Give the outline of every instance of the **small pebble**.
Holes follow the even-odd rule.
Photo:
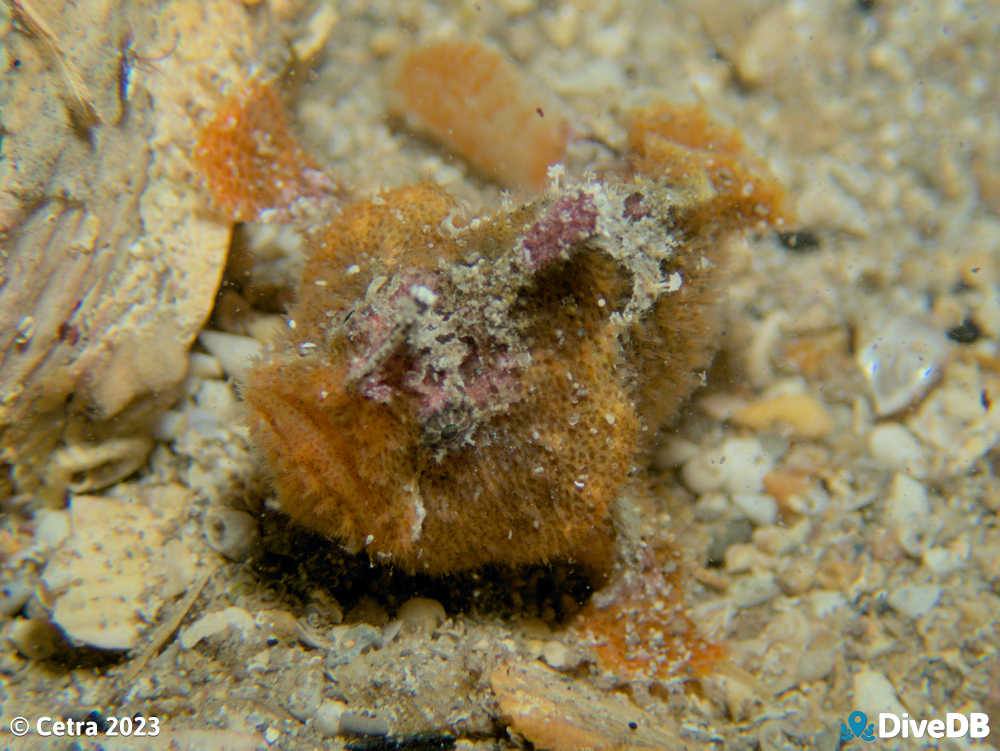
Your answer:
[[[928,472],[928,454],[920,440],[904,426],[898,423],[892,422],[876,426],[869,434],[868,441],[872,456],[888,469],[905,472],[911,476],[919,478],[926,477]]]
[[[549,15],[542,15],[541,20],[542,27],[552,43],[559,49],[564,50],[574,43],[577,34],[579,25],[579,10],[573,4],[564,4],[559,7],[557,11]]]
[[[726,559],[726,552],[729,547],[734,544],[749,542],[752,537],[753,527],[746,519],[737,519],[729,522],[718,532],[712,537],[707,553],[707,566],[722,566]]]
[[[808,682],[822,680],[833,671],[839,651],[842,649],[843,640],[831,631],[823,629],[814,637],[802,652],[797,668],[797,681],[802,682]]]
[[[221,422],[232,422],[238,420],[241,416],[239,403],[231,385],[219,380],[207,379],[201,381],[195,396],[195,400],[199,408],[214,413]]]
[[[767,474],[763,480],[764,490],[783,506],[793,495],[800,495],[806,492],[812,482],[810,475],[803,472],[778,469]]]
[[[209,330],[204,330],[198,334],[198,340],[221,364],[227,375],[240,378],[245,374],[253,361],[261,356],[263,352],[263,347],[259,341],[248,337]]]
[[[341,716],[347,711],[348,705],[344,702],[332,700],[324,700],[317,709],[314,718],[314,726],[323,736],[328,737],[334,736],[340,734],[341,730]]]
[[[685,486],[695,494],[701,495],[721,489],[726,480],[727,474],[724,457],[721,450],[715,449],[702,452],[692,457],[685,462],[681,471],[681,479]]]
[[[50,551],[55,549],[69,536],[70,530],[69,516],[67,512],[62,510],[42,509],[35,514],[35,543],[45,551]]]
[[[209,379],[222,379],[225,374],[220,363],[214,356],[197,352],[193,352],[189,356],[188,378],[192,378],[204,380]]]
[[[928,544],[928,539],[937,521],[931,517],[931,508],[927,491],[921,483],[905,474],[897,474],[893,480],[886,510],[887,522],[901,547],[910,555],[919,556]]]
[[[743,573],[755,570],[772,568],[775,562],[773,558],[763,553],[753,545],[745,543],[733,544],[727,549],[725,559],[726,571],[731,574]]]
[[[756,493],[763,490],[763,478],[772,470],[774,462],[757,439],[753,438],[727,439],[721,447],[722,460],[726,471],[725,488],[730,494],[747,493]]]
[[[753,536],[753,541],[757,548],[763,552],[775,556],[781,556],[789,553],[805,543],[812,530],[812,525],[809,520],[804,519],[791,527],[786,527],[774,525],[764,525],[754,531]]]
[[[881,327],[858,348],[857,361],[872,393],[877,415],[884,416],[897,412],[919,401],[939,379],[951,348],[950,342],[938,329],[918,319],[910,317],[898,317]]]
[[[906,710],[898,700],[896,691],[885,675],[879,672],[870,670],[862,670],[854,676],[853,683],[854,700],[852,706],[864,712],[870,717],[876,717],[881,712],[893,713],[901,716]]]
[[[763,573],[740,578],[735,580],[729,589],[729,597],[736,606],[742,608],[747,608],[763,604],[780,594],[780,590],[774,575],[770,573]]]
[[[693,511],[694,517],[697,521],[708,523],[719,521],[728,517],[732,511],[732,506],[728,496],[722,493],[708,493],[701,496],[695,504]]]
[[[388,735],[390,728],[386,719],[373,713],[353,710],[345,710],[340,716],[340,732],[344,734],[350,734],[364,736],[383,736]]]
[[[807,516],[817,516],[823,514],[830,505],[830,495],[820,484],[810,484],[803,493],[791,495],[786,501],[785,507],[788,511]]]
[[[408,600],[399,607],[398,617],[406,626],[424,632],[430,632],[437,628],[446,618],[446,613],[441,603],[436,600],[428,598],[416,597]]]
[[[732,502],[750,521],[759,526],[771,525],[776,522],[778,514],[777,502],[769,495],[762,493],[750,493],[732,495]]]
[[[272,727],[268,727],[264,734],[265,739],[268,745],[272,745],[277,742],[280,736],[280,732],[276,729]]]
[[[735,677],[727,677],[723,683],[723,695],[729,714],[734,721],[741,722],[759,713],[760,706],[762,699],[755,687],[748,682]]]
[[[572,668],[579,664],[579,657],[560,641],[554,640],[550,640],[543,644],[541,652],[542,659],[551,667],[558,670],[564,670]]]
[[[932,585],[906,585],[895,590],[888,596],[888,603],[892,608],[903,615],[915,620],[930,612],[938,602],[941,594],[941,587]]]
[[[587,46],[592,53],[599,57],[613,60],[619,58],[627,52],[631,39],[630,29],[626,24],[599,28],[596,32],[587,35]]]
[[[966,544],[958,549],[948,548],[932,548],[925,551],[923,555],[923,565],[936,574],[941,575],[946,575],[965,567],[969,557],[970,547]]]
[[[835,611],[849,603],[842,592],[830,590],[815,590],[809,594],[808,601],[810,610],[814,618],[818,620],[824,620],[833,615]]]

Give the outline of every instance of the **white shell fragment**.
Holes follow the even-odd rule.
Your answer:
[[[42,582],[52,602],[51,620],[72,640],[103,649],[124,650],[136,647],[145,628],[154,621],[165,598],[185,589],[190,581],[177,583],[178,567],[171,564],[171,558],[187,552],[166,544],[167,535],[181,511],[177,508],[167,509],[158,503],[157,510],[174,512],[162,516],[143,503],[89,496],[76,496],[69,509],[70,533],[43,570]],[[161,495],[162,503],[170,499],[167,495]]]
[[[911,619],[918,619],[934,608],[940,598],[942,590],[938,585],[920,585],[914,584],[901,587],[891,592],[888,598],[888,603],[894,610]]]
[[[763,478],[773,468],[774,460],[768,455],[759,441],[754,438],[734,438],[724,441],[721,446],[703,451],[687,461],[682,468],[681,477],[685,485],[695,493],[702,494],[722,489],[732,494],[745,493],[755,493],[763,489]]]
[[[871,454],[884,467],[891,470],[899,470],[919,479],[928,475],[928,458],[926,449],[918,438],[902,424],[892,422],[877,426],[869,433],[868,441]]]
[[[918,438],[931,448],[931,472],[947,476],[956,476],[965,474],[1000,442],[1000,407],[997,400],[984,400],[982,394],[990,392],[989,383],[976,364],[957,362],[949,364],[943,381],[908,421],[908,426]]]
[[[337,735],[341,732],[341,726],[340,721],[342,716],[348,708],[347,704],[341,701],[333,700],[325,700],[320,705],[316,712],[314,719],[314,727],[325,737],[329,737]]]
[[[185,649],[191,649],[203,639],[218,635],[230,629],[238,633],[243,637],[254,632],[257,628],[253,618],[247,610],[233,606],[220,610],[211,612],[206,614],[182,630],[179,637],[180,644]]]
[[[931,505],[926,488],[918,481],[904,474],[897,474],[894,478],[889,493],[886,510],[886,521],[901,547],[910,555],[918,557],[931,545],[939,523],[931,513]]]
[[[876,671],[864,670],[854,676],[853,684],[854,706],[865,712],[872,717],[876,716],[880,712],[888,712],[900,715],[906,713],[906,708],[900,703],[895,688],[884,674]]]
[[[209,330],[204,330],[198,334],[198,340],[221,364],[226,374],[238,378],[243,376],[255,358],[259,357],[263,350],[262,345],[257,340],[242,336]]]
[[[874,400],[876,413],[881,416],[897,412],[913,404],[922,398],[940,377],[951,346],[944,333],[917,318],[900,317],[893,319],[875,332],[858,348],[857,361],[867,381]]]

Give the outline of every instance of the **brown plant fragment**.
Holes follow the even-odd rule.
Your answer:
[[[284,220],[291,216],[295,204],[302,200],[330,195],[337,189],[334,182],[320,170],[313,158],[299,146],[292,133],[284,107],[272,83],[253,79],[225,99],[201,132],[194,154],[195,161],[216,204],[234,221]]]
[[[508,663],[500,666],[490,675],[490,682],[497,699],[501,714],[514,730],[537,747],[561,751],[649,751],[682,747],[682,741],[675,725],[667,718],[660,719],[641,709],[621,694],[591,690],[583,683],[562,675],[536,662],[527,664]]]

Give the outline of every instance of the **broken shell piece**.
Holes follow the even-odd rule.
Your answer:
[[[190,649],[197,645],[201,640],[218,635],[230,630],[239,634],[244,640],[249,635],[255,634],[257,627],[252,616],[243,608],[233,606],[220,610],[214,611],[203,616],[193,623],[182,630],[179,637],[180,644],[185,649]]]
[[[89,492],[107,487],[129,476],[143,464],[153,445],[150,439],[143,437],[114,439],[95,445],[79,445],[67,446],[56,453],[49,466],[45,484],[48,504],[59,506],[64,504],[63,495],[66,489],[79,493]]]
[[[178,556],[176,548],[165,548],[165,533],[176,521],[176,517],[160,518],[144,504],[87,496],[75,496],[69,509],[71,533],[49,561],[42,576],[42,583],[52,604],[51,619],[71,640],[102,649],[127,650],[137,646],[145,626],[152,622],[164,601],[164,587],[168,585],[172,595],[187,585],[178,582],[168,563],[170,556]]]
[[[509,663],[497,668],[490,676],[490,682],[498,701],[501,714],[514,730],[539,747],[551,748],[555,751],[567,751],[585,748],[603,751],[615,749],[630,749],[634,751],[682,747],[679,731],[671,721],[661,721],[645,712],[622,695],[614,692],[597,692],[538,663],[521,664]]]
[[[939,379],[950,349],[949,341],[941,331],[914,317],[900,317],[891,321],[867,339],[858,350],[857,361],[868,383],[874,399],[877,415],[883,416],[897,412],[919,401]]]
[[[0,330],[7,332],[0,370],[0,450],[16,495],[33,496],[47,483],[46,473],[60,443],[100,443],[103,439],[148,436],[149,421],[176,399],[174,391],[185,376],[187,350],[212,308],[230,242],[231,224],[205,215],[191,186],[189,154],[192,143],[192,114],[213,105],[213,92],[230,87],[261,46],[283,37],[276,29],[260,27],[239,3],[183,1],[169,12],[184,30],[167,23],[141,23],[121,4],[8,2],[0,13],[0,44],[7,60],[23,60],[25,75],[5,79],[0,105],[4,115],[0,216],[3,282],[0,291]],[[59,41],[60,53],[53,52],[51,44],[11,23],[7,7],[35,8]],[[65,64],[80,73],[68,87]],[[152,54],[157,64],[138,64],[143,54]],[[66,111],[84,118],[70,127]]]

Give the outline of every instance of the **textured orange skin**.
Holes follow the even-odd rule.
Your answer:
[[[611,377],[619,353],[615,338],[601,334],[602,321],[589,310],[563,311],[565,298],[545,300],[546,292],[531,300],[539,309],[534,363],[522,373],[519,388],[524,397],[484,427],[485,440],[439,462],[421,440],[416,405],[403,398],[390,405],[378,404],[344,387],[345,342],[335,343],[322,362],[280,357],[255,369],[242,390],[250,409],[252,434],[272,465],[276,485],[288,513],[306,525],[409,570],[439,573],[495,562],[523,564],[552,559],[574,559],[596,570],[605,569],[614,557],[609,507],[626,478],[635,449],[638,421],[624,384]],[[387,274],[397,267],[429,266],[458,252],[438,228],[451,206],[444,192],[431,186],[416,186],[386,193],[380,201],[355,204],[334,222],[306,271],[302,297],[292,316],[305,342],[332,315],[337,316],[375,274]],[[609,281],[584,268],[573,280],[577,296],[596,299]],[[595,335],[557,345],[551,329],[590,326]],[[417,498],[424,510],[419,538],[413,532],[418,516]],[[359,262],[368,266],[363,272],[346,276],[346,267]],[[574,403],[573,384],[584,387],[589,396]],[[331,279],[346,279],[348,290],[333,288]],[[316,280],[327,280],[330,286],[316,286]]]
[[[568,120],[554,102],[531,84],[513,62],[496,50],[477,42],[449,41],[427,44],[411,50],[398,62],[390,82],[390,104],[395,112],[405,117],[412,126],[429,134],[492,178],[509,187],[537,190],[545,186],[547,167],[562,160],[570,131]]]
[[[266,211],[286,211],[297,199],[330,191],[333,185],[293,137],[283,105],[272,85],[255,79],[225,99],[200,134],[194,157],[215,202],[234,221],[250,221],[258,218]]]
[[[650,202],[657,198],[655,185],[668,186],[669,207],[676,215],[676,231],[686,240],[667,263],[685,282],[677,293],[667,294],[622,337],[597,299],[616,300],[625,283],[617,266],[598,254],[581,250],[570,260],[540,274],[511,309],[521,320],[521,336],[531,344],[531,363],[516,375],[517,398],[479,424],[476,445],[440,456],[426,442],[419,402],[401,391],[384,403],[365,396],[347,374],[358,357],[358,344],[329,325],[350,315],[374,279],[401,273],[434,275],[474,245],[484,255],[506,254],[531,216],[517,211],[485,219],[458,244],[445,222],[455,205],[442,189],[427,185],[399,189],[349,207],[330,225],[308,261],[291,327],[279,352],[252,372],[243,387],[253,437],[268,460],[283,508],[302,524],[413,572],[444,573],[497,562],[514,565],[554,560],[575,561],[595,572],[608,572],[616,556],[611,507],[625,483],[639,444],[640,429],[670,417],[696,384],[714,349],[714,273],[705,258],[721,264],[719,242],[724,234],[783,217],[783,195],[773,178],[755,172],[736,135],[709,129],[705,144],[693,138],[700,112],[663,107],[639,113],[631,124],[631,174]],[[622,589],[622,618],[636,611],[635,592],[662,591],[654,565],[640,575],[651,577]],[[744,179],[756,181],[752,204],[743,188]]]

